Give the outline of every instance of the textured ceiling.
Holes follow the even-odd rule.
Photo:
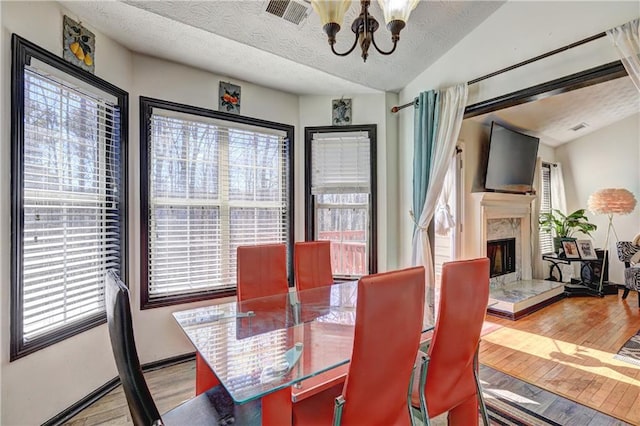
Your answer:
[[[540,137],[543,143],[555,147],[610,125],[634,114],[640,113],[640,94],[631,81],[629,77],[624,77],[613,80],[504,109],[473,118],[473,120],[487,124],[495,121],[523,131],[528,134]],[[587,126],[575,131],[570,129],[583,123]]]
[[[398,48],[392,55],[382,56],[371,48],[366,64],[360,57],[359,48],[347,57],[338,57],[332,54],[318,17],[312,10],[299,26],[265,12],[268,0],[237,0],[233,1],[129,1],[125,2],[67,1],[61,3],[81,20],[135,51],[183,63],[227,76],[299,94],[373,93],[379,91],[399,91],[501,6],[504,1],[420,1],[410,18],[407,26],[401,33]],[[345,51],[354,42],[349,23],[360,13],[358,3],[354,1],[337,36],[336,50]],[[378,46],[387,50],[391,45],[390,34],[386,29],[377,2],[372,1],[371,12],[381,23],[381,27],[376,33]]]

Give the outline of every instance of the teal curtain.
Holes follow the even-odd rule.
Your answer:
[[[418,103],[415,109],[414,118],[414,152],[413,175],[413,212],[416,223],[421,216],[424,205],[429,184],[429,178],[435,142],[435,137],[437,129],[437,124],[439,120],[439,108],[437,108],[439,95],[437,91],[432,90],[420,93],[418,97]],[[418,228],[414,225],[414,231]]]

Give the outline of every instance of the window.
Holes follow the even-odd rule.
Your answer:
[[[104,297],[104,275],[108,269],[116,269],[121,276],[126,276],[126,229],[125,152],[127,128],[126,122],[128,94],[104,81],[63,61],[54,55],[15,35],[13,39],[12,120],[12,257],[11,360],[15,359],[105,322]]]
[[[331,240],[332,265],[334,276],[338,278],[353,278],[376,272],[376,179],[376,125],[364,125],[360,126],[320,127],[305,128],[306,183],[306,240]]]
[[[551,169],[552,165],[548,163],[542,163],[542,183],[540,203],[540,214],[546,213],[550,213],[552,209],[551,196]],[[539,232],[540,253],[550,253],[554,252],[553,239],[551,234],[547,232]]]
[[[154,99],[140,97],[140,106],[142,117],[141,129],[142,253],[142,309],[236,294],[236,248],[241,245],[276,243],[291,244],[293,227],[291,165],[293,127]]]

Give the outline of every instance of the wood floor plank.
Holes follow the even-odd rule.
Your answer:
[[[628,339],[640,329],[640,311],[637,307],[637,294],[623,302],[619,294],[602,297],[577,297],[564,299],[517,321],[489,318],[503,328],[484,336],[481,343],[480,358],[481,363],[575,401],[619,418],[632,424],[640,424],[640,367],[616,360],[612,357]]]

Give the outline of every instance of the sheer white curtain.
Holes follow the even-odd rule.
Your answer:
[[[551,194],[551,205],[553,209],[560,210],[562,213],[567,214],[566,200],[566,196],[563,175],[562,171],[562,167],[560,163],[556,163],[552,165],[550,172]]]
[[[412,244],[412,264],[425,266],[427,292],[427,301],[433,306],[434,289],[435,283],[433,261],[427,232],[428,226],[433,217],[447,171],[454,153],[462,122],[468,94],[467,84],[463,83],[443,90],[440,94],[439,116],[429,175],[429,181],[424,205],[417,221],[418,230],[414,234]]]
[[[640,92],[640,39],[639,35],[640,29],[640,18],[631,21],[621,26],[613,28],[607,31],[607,35],[613,43],[621,58],[621,60],[628,74],[638,90]]]
[[[451,158],[449,167],[445,177],[444,181],[433,218],[435,231],[437,235],[445,236],[449,234],[449,230],[455,227],[455,219],[451,211],[450,201],[454,183],[455,183],[455,175],[456,161],[455,156]]]

